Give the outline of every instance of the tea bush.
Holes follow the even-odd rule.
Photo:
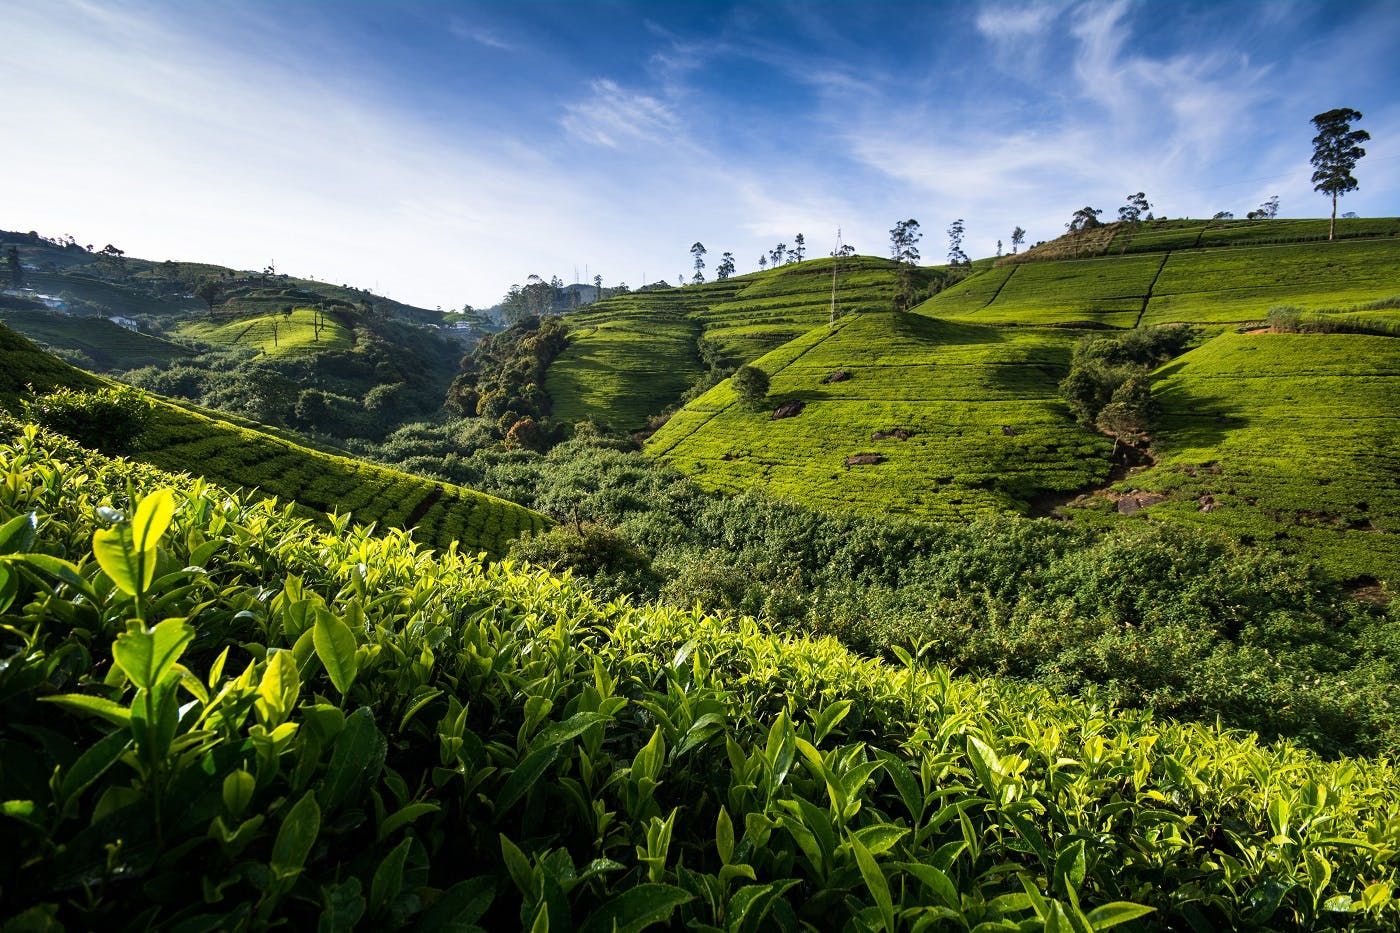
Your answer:
[[[1394,929],[1400,914],[1393,892],[1400,841],[1400,781],[1388,761],[1323,761],[1285,742],[1269,746],[1217,726],[1183,725],[997,680],[955,678],[904,653],[896,666],[858,658],[831,640],[777,637],[750,620],[594,601],[566,578],[448,552],[426,552],[398,531],[379,536],[342,522],[327,532],[267,503],[243,500],[201,482],[102,457],[31,429],[0,449],[0,812],[10,844],[0,851],[0,911],[14,928],[221,930],[225,928],[638,930],[659,923],[708,929],[1213,929],[1234,927]]]

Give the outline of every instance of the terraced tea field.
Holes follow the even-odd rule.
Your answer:
[[[499,558],[518,535],[546,527],[545,517],[520,506],[460,486],[433,481],[355,459],[333,455],[181,405],[152,397],[155,408],[130,457],[170,471],[194,473],[222,486],[252,489],[297,504],[304,515],[318,519],[332,511],[351,514],[355,521],[415,529],[417,540],[441,549],[456,540],[466,552],[481,550]],[[58,387],[97,388],[103,382],[40,351],[32,344],[0,325],[0,406],[16,409],[29,384],[42,393]]]
[[[23,311],[0,313],[0,321],[21,334],[52,347],[80,351],[97,369],[117,371],[149,365],[162,365],[191,354],[189,349],[158,337],[128,330],[105,318]]]
[[[981,272],[928,300],[916,310],[921,313],[982,324],[1084,324],[1117,327],[1185,322],[1222,325],[1264,320],[1270,308],[1284,304],[1307,308],[1336,308],[1400,295],[1400,238],[1213,249],[1196,249],[1089,259],[1011,263]]]
[[[696,286],[633,293],[599,302],[586,312],[568,317],[573,329],[571,345],[551,366],[546,383],[557,419],[568,422],[590,417],[625,428],[637,428],[673,403],[704,373],[706,357],[728,368],[756,359],[830,319],[834,259],[824,258]],[[889,310],[896,292],[895,263],[874,257],[843,258],[837,279],[836,300],[839,314]],[[946,275],[942,270],[922,269],[915,271],[916,287],[931,288]]]
[[[41,293],[53,295],[72,301],[86,302],[110,313],[129,317],[141,314],[152,314],[176,316],[197,313],[205,306],[195,298],[169,297],[156,297],[144,290],[104,280],[77,272],[31,272],[26,275],[26,284]]]
[[[685,408],[650,439],[648,450],[712,488],[736,490],[756,485],[774,494],[828,507],[950,520],[994,508],[1025,512],[1042,493],[1077,489],[1104,479],[1108,471],[1108,442],[1076,425],[1055,389],[1067,366],[1075,334],[1059,330],[994,328],[881,312],[850,316],[831,329],[819,328],[756,361],[772,378],[769,404],[755,412],[739,404],[726,381]],[[804,406],[795,416],[773,419],[773,410],[788,402]]]
[[[346,348],[353,344],[353,332],[333,314],[324,314],[318,336],[314,322],[316,313],[311,307],[298,307],[288,316],[279,311],[239,317],[232,320],[200,318],[187,321],[178,327],[177,332],[187,338],[210,344],[251,349],[273,355]]]
[[[1257,543],[1313,556],[1338,577],[1400,580],[1400,355],[1400,341],[1392,337],[1330,334],[1221,334],[1162,369],[1155,390],[1165,412],[1153,437],[1158,465],[1115,486],[1119,492],[1148,491],[1169,497],[1146,510],[1153,518],[1212,526]],[[1095,507],[1105,514],[1109,505],[1100,497]]]

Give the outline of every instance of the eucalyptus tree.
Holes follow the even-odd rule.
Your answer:
[[[1314,152],[1310,163],[1316,168],[1311,178],[1315,190],[1331,197],[1331,215],[1329,225],[1329,240],[1334,239],[1338,197],[1358,189],[1358,182],[1352,174],[1358,161],[1367,154],[1360,144],[1370,140],[1370,134],[1364,130],[1353,130],[1351,124],[1362,119],[1363,114],[1350,108],[1338,108],[1313,116],[1312,122],[1318,132],[1313,140]]]

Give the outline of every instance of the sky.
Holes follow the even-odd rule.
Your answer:
[[[130,254],[282,271],[365,288],[425,307],[488,306],[531,274],[637,285],[691,274],[690,244],[704,243],[711,274],[723,251],[733,251],[739,272],[753,271],[761,253],[803,232],[812,256],[830,253],[838,232],[861,253],[887,255],[890,226],[906,217],[921,221],[923,262],[945,262],[947,225],[964,218],[970,255],[991,255],[1019,224],[1032,242],[1060,235],[1074,209],[1089,204],[1113,216],[1128,194],[1144,190],[1160,216],[1242,215],[1276,193],[1284,216],[1325,217],[1330,204],[1310,189],[1311,115],[1343,105],[1361,111],[1372,140],[1340,209],[1376,217],[1400,212],[1400,3],[1183,0],[982,3],[774,2],[275,2],[0,0],[0,227],[119,246]]]

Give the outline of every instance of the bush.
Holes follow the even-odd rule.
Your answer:
[[[85,391],[63,388],[26,400],[23,411],[24,418],[75,440],[84,446],[112,453],[128,452],[149,421],[153,405],[142,392],[124,386]]]
[[[770,386],[770,379],[765,371],[750,365],[740,366],[731,378],[731,386],[742,403],[753,409],[761,408],[766,401]]]

